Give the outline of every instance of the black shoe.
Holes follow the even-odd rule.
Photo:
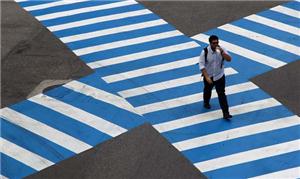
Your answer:
[[[211,107],[209,103],[204,103],[204,107],[207,109],[211,109]]]
[[[231,117],[232,119],[232,115],[228,114],[230,113],[225,113],[224,115],[223,113],[223,118],[227,120],[230,120]]]

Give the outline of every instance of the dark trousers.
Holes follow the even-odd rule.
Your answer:
[[[213,84],[209,84],[205,79],[204,77],[203,81],[204,79],[204,91],[203,96],[204,102],[205,104],[209,104],[213,87],[215,86],[218,96],[220,106],[222,110],[223,114],[228,113],[229,113],[228,104],[225,92],[225,75],[223,75],[219,80],[215,81],[214,82],[212,77]]]

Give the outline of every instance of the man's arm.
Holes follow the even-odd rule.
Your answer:
[[[216,47],[219,48],[220,52],[222,56],[226,61],[230,62],[232,58],[231,57],[226,50],[220,47],[220,46]]]

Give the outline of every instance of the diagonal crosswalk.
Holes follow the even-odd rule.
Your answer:
[[[66,0],[37,2],[30,0],[16,0],[22,7],[33,15],[89,66],[95,70],[94,74],[68,83],[62,86],[1,110],[1,123],[4,127],[1,132],[1,165],[7,165],[0,175],[10,178],[24,177],[88,149],[99,143],[121,134],[147,121],[178,149],[200,170],[209,177],[216,178],[223,176],[241,178],[283,176],[300,176],[293,173],[299,171],[300,159],[296,157],[300,152],[299,141],[300,118],[294,115],[278,102],[247,79],[299,59],[300,55],[299,18],[299,1],[289,2],[260,13],[248,16],[236,21],[197,35],[190,39],[151,12],[133,0],[119,1],[94,1],[82,0],[72,1]],[[201,49],[207,45],[208,37],[212,34],[219,34],[221,44],[232,54],[233,61],[225,65],[227,85],[226,91],[234,118],[231,122],[223,121],[215,91],[212,97],[212,110],[202,109],[203,83],[197,63]],[[16,168],[22,168],[19,173],[14,172]],[[274,163],[270,169],[270,162]]]

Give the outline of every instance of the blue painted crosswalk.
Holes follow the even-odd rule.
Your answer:
[[[280,177],[295,173],[300,165],[299,153],[300,149],[300,117],[295,115],[249,80],[250,78],[299,59],[300,55],[299,18],[299,2],[293,1],[260,13],[252,15],[189,38],[136,2],[132,1],[49,1],[44,2],[20,0],[19,4],[39,20],[89,66],[96,71],[92,75],[85,77],[1,110],[1,142],[5,149],[1,150],[2,175],[11,178],[23,177],[40,170],[81,152],[147,121],[151,124],[209,178],[241,178],[261,176],[271,176]],[[212,97],[212,110],[202,108],[203,85],[197,63],[200,52],[207,45],[208,37],[211,33],[221,37],[220,42],[232,54],[233,62],[224,64],[227,83],[226,91],[229,100],[230,110],[234,117],[231,122],[223,121],[215,91]]]

